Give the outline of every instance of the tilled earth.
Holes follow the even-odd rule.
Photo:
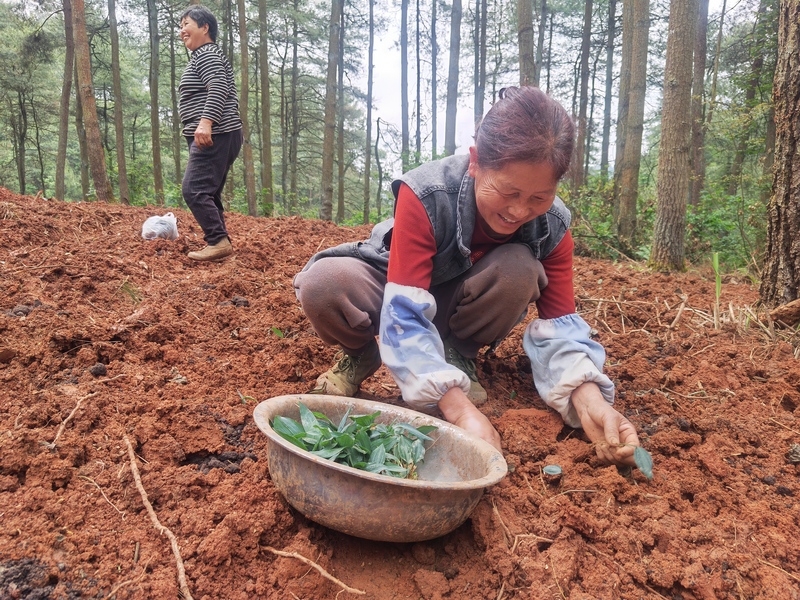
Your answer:
[[[617,408],[633,421],[654,461],[654,480],[599,464],[582,432],[567,428],[537,397],[519,339],[524,323],[492,355],[479,358],[479,373],[491,397],[483,409],[501,434],[511,473],[486,493],[469,519],[451,535],[411,545],[358,540],[311,522],[290,507],[270,479],[265,437],[252,422],[255,404],[270,397],[308,391],[336,353],[318,340],[295,300],[290,279],[317,249],[366,236],[369,228],[343,228],[321,221],[228,216],[236,256],[216,264],[194,264],[185,254],[204,245],[190,213],[176,209],[180,239],[145,241],[140,237],[143,220],[166,210],[23,197],[0,191],[0,595],[0,599],[176,599],[181,592],[199,600],[271,598],[327,599],[353,596],[343,585],[376,599],[743,599],[796,600],[800,597],[800,371],[790,337],[757,315],[757,292],[746,280],[724,279],[717,315],[714,273],[657,274],[640,265],[576,258],[576,290],[580,311],[607,349],[607,371],[618,386]],[[360,397],[400,404],[392,379],[383,368],[361,388]],[[157,531],[134,478],[129,442],[152,513],[168,532]],[[553,461],[565,470],[560,483],[546,482],[540,468]]]

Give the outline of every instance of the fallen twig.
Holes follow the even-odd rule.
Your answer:
[[[587,544],[585,547],[597,555],[607,560],[613,564],[619,570],[626,572],[625,568],[611,557]],[[640,585],[659,598],[663,600],[667,600],[665,597],[646,584],[640,582],[636,582],[636,584]]]
[[[769,420],[786,429],[797,435],[800,435],[800,432],[796,431],[797,430],[792,429],[776,420],[775,418],[770,417],[770,419]]]
[[[125,512],[121,511],[111,502],[97,482],[91,478],[83,475],[78,475],[79,478],[89,482],[95,486],[99,490],[101,494],[108,504],[114,508],[121,516],[124,521],[126,516]]]
[[[552,555],[550,558],[550,564],[552,572],[553,578],[563,599],[566,600],[566,596],[558,580],[556,571],[552,559]]]
[[[161,524],[150,502],[143,486],[137,464],[133,447],[127,436],[123,436],[128,452],[131,470],[137,487],[152,523],[157,530],[168,537],[171,543],[172,550],[176,559],[180,592],[185,600],[193,600],[186,580],[184,564],[181,557],[177,539],[171,530]]]
[[[511,533],[509,529],[506,525],[501,516],[493,498],[492,500],[493,512],[499,521],[502,527],[507,547],[509,546],[510,542],[514,537]]]
[[[800,577],[792,574],[778,566],[760,558],[758,558],[759,562],[760,562],[777,570],[780,571],[795,580],[800,582]]]
[[[511,550],[511,554],[514,553],[520,539],[529,538],[533,539],[539,542],[554,543],[554,540],[547,538],[542,537],[534,534],[519,534],[514,537],[514,543]]]
[[[688,301],[688,297],[684,296],[676,314],[675,318],[669,326],[669,329],[674,329],[678,322],[686,305]]]
[[[107,600],[112,597],[121,589],[126,586],[131,584],[140,582],[144,577],[147,572],[147,567],[149,564],[149,559],[148,562],[145,564],[141,574],[138,578],[126,580],[119,583],[113,587],[106,597]]]
[[[366,595],[365,591],[353,588],[350,587],[335,577],[331,575],[322,567],[313,561],[295,552],[290,552],[278,550],[269,546],[265,546],[266,549],[274,554],[282,557],[295,558],[317,570],[322,576],[337,584],[345,590],[351,593],[361,595]]]
[[[57,441],[63,433],[68,422],[69,422],[80,407],[83,401],[95,395],[100,392],[92,392],[78,399],[76,405],[64,421],[60,425],[55,437],[51,443],[45,445],[48,449],[53,450],[55,449]]]

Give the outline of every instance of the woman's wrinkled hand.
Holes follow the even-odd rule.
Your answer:
[[[195,145],[202,149],[213,146],[212,133],[212,120],[202,117],[194,133],[194,141]]]
[[[439,408],[447,421],[483,439],[502,452],[501,440],[499,435],[486,416],[478,410],[460,388],[454,387],[447,391],[438,404]]]
[[[586,382],[574,390],[571,397],[573,405],[580,419],[582,427],[589,438],[594,444],[598,458],[608,464],[614,464],[624,466],[635,466],[634,453],[634,447],[641,445],[635,428],[631,422],[612,407],[603,397],[597,384],[590,382]]]

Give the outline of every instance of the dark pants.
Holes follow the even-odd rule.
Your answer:
[[[465,356],[475,358],[480,348],[505,338],[514,326],[523,318],[530,303],[536,301],[547,282],[541,263],[534,258],[529,248],[520,244],[505,244],[493,249],[464,274],[453,280],[430,290],[436,301],[437,311],[433,322],[443,339],[449,337],[454,347]],[[308,270],[297,275],[294,284],[299,301],[314,329],[324,342],[338,345],[357,356],[378,334],[386,275],[358,258],[344,257],[317,260]]]
[[[232,132],[213,135],[213,146],[203,149],[196,146],[193,137],[185,136],[189,147],[189,157],[182,183],[182,196],[204,233],[204,240],[209,245],[214,245],[229,236],[225,224],[221,196],[229,169],[239,154],[243,141],[242,129]]]

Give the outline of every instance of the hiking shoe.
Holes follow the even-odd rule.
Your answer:
[[[357,356],[348,354],[342,350],[335,356],[336,364],[330,369],[319,376],[316,382],[316,386],[311,393],[326,394],[351,397],[355,395],[363,381],[376,372],[382,363],[377,342],[373,341],[367,347],[363,353]]]
[[[229,238],[224,238],[215,245],[209,245],[202,249],[202,250],[189,252],[187,256],[191,259],[197,261],[215,261],[227,257],[233,253],[233,248]]]
[[[486,402],[488,395],[484,387],[478,382],[477,373],[477,369],[475,360],[464,356],[457,350],[452,345],[449,339],[443,340],[444,346],[444,357],[447,363],[456,367],[467,375],[471,381],[470,390],[467,396],[475,406],[480,406]]]

